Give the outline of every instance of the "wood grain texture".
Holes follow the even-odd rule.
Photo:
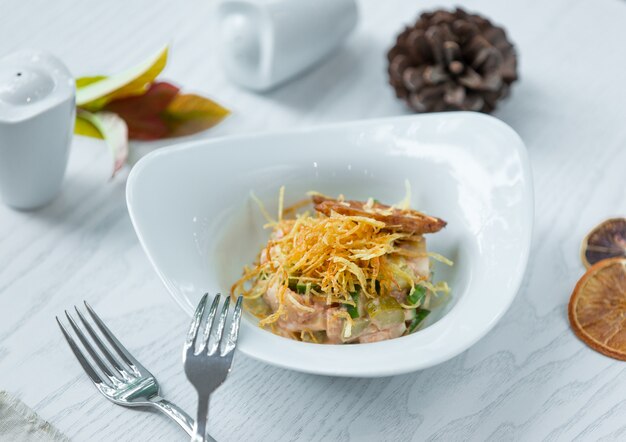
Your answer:
[[[370,380],[311,376],[270,367],[239,355],[229,381],[217,392],[212,404],[210,428],[217,440],[279,441],[564,440],[626,440],[626,365],[589,350],[569,330],[565,309],[572,287],[584,271],[578,256],[579,240],[604,217],[626,214],[626,89],[623,84],[626,2],[615,0],[537,0],[517,1],[473,0],[465,7],[482,12],[507,28],[520,53],[521,81],[513,87],[513,95],[494,114],[518,130],[529,148],[536,188],[536,224],[529,267],[521,290],[506,316],[483,340],[459,356],[439,366],[409,375]],[[0,387],[12,392],[76,441],[186,441],[183,431],[160,415],[119,408],[98,395],[71,355],[52,318],[87,298],[131,350],[159,377],[166,397],[192,411],[196,398],[181,369],[180,348],[188,320],[167,295],[140,248],[127,215],[124,197],[124,173],[108,183],[109,164],[103,144],[78,137],[74,142],[68,174],[61,196],[45,209],[34,212],[14,212],[0,205]],[[397,0],[361,1],[361,24],[344,48],[315,70],[276,91],[257,96],[229,84],[217,63],[212,14],[214,3],[200,0],[103,2],[92,0],[1,0],[0,5],[0,56],[22,47],[40,48],[60,55],[76,75],[111,72],[129,66],[164,43],[172,42],[171,60],[163,76],[185,87],[214,97],[235,112],[231,119],[201,137],[268,130],[407,113],[386,83],[384,54],[403,25],[414,19],[420,10],[439,6],[441,2]],[[134,146],[135,157],[154,148],[155,144]]]

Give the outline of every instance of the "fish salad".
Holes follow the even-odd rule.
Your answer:
[[[312,192],[310,198],[283,210],[284,187],[280,190],[278,219],[272,219],[261,204],[261,209],[268,220],[266,227],[271,229],[270,238],[252,266],[244,268],[243,276],[231,288],[232,296],[243,295],[245,308],[259,319],[259,325],[279,335],[300,341],[329,344],[368,343],[391,339],[412,333],[419,329],[435,304],[441,302],[450,290],[445,282],[432,283],[431,259],[452,265],[451,261],[441,255],[427,251],[425,235],[435,233],[447,226],[445,221],[408,208],[409,192],[403,204],[391,206],[370,198],[366,201],[347,200],[343,196],[332,198]]]

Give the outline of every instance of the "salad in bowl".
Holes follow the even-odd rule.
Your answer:
[[[278,335],[305,342],[330,344],[371,343],[395,338],[415,332],[429,314],[432,306],[443,301],[449,290],[446,281],[432,282],[431,257],[452,266],[451,261],[439,254],[426,251],[426,235],[435,233],[446,227],[446,221],[409,209],[410,191],[399,205],[389,206],[371,198],[366,201],[346,200],[343,195],[333,198],[311,191],[309,198],[283,210],[284,186],[280,190],[279,212],[276,219],[272,218],[258,199],[259,206],[266,219],[265,227],[271,229],[270,237],[252,266],[245,267],[243,275],[231,288],[232,297],[243,295],[245,308],[259,319],[259,325]],[[309,205],[311,210],[296,211]]]

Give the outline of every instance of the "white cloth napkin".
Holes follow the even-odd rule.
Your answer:
[[[37,414],[18,399],[11,396],[4,391],[0,391],[0,440],[4,441],[21,442],[69,442],[69,439],[62,434],[55,428],[51,424],[40,418]]]

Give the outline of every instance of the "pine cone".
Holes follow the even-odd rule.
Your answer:
[[[405,29],[397,38],[396,44],[388,52],[390,84],[394,87],[397,97],[405,100],[415,112],[431,112],[449,110],[469,110],[489,113],[495,109],[497,101],[508,94],[510,85],[517,79],[517,59],[515,49],[507,38],[503,28],[494,25],[487,19],[458,8],[453,12],[442,10],[423,13],[414,25]]]

